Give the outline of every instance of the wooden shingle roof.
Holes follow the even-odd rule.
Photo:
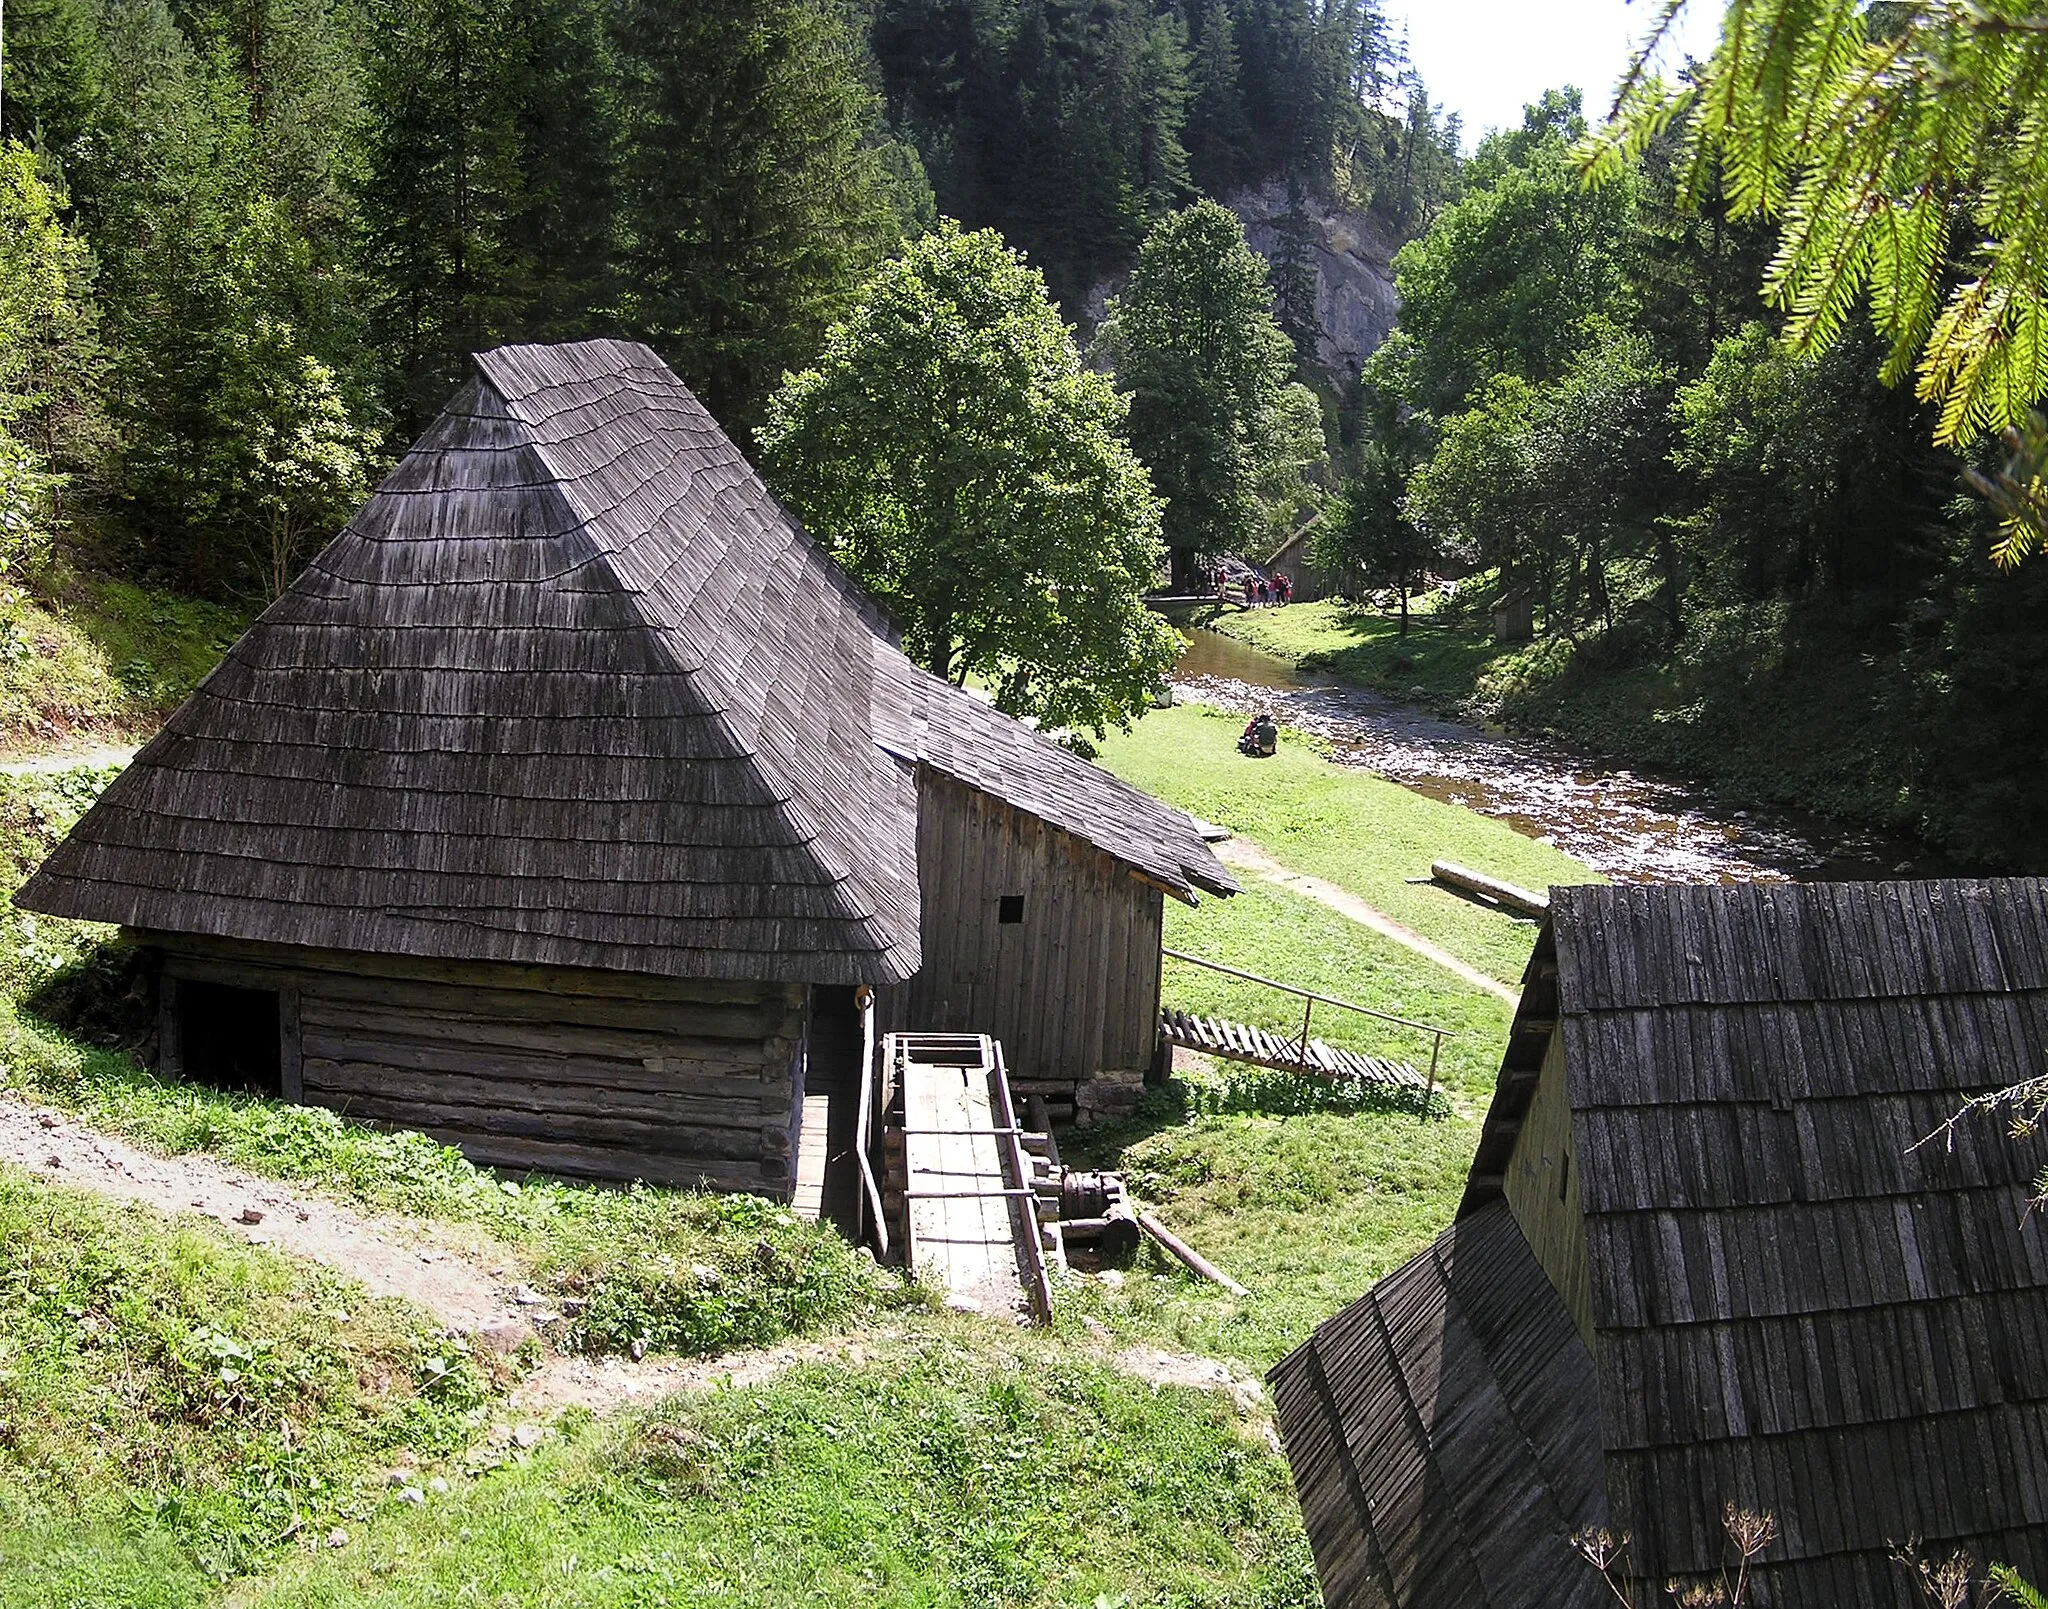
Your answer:
[[[1566,1545],[1566,1536],[1605,1520],[1598,1425],[1585,1410],[1595,1391],[1592,1358],[1503,1201],[1455,1222],[1435,1243],[1328,1322],[1271,1372],[1273,1396],[1328,1605],[1486,1605],[1498,1609],[1593,1609],[1612,1600],[1607,1588]]]
[[[1236,887],[1187,815],[1130,786],[968,693],[921,670],[888,643],[876,643],[876,741],[905,762],[929,764],[967,786],[995,796],[1105,851],[1175,896],[1192,902],[1195,889],[1228,896]]]
[[[350,524],[242,639],[17,896],[32,909],[143,928],[350,950],[727,978],[886,983],[913,976],[919,963],[914,770],[877,742],[877,709],[894,707],[877,667],[897,657],[881,616],[786,513],[691,393],[644,345],[594,341],[496,350]],[[1163,806],[1112,781],[1136,820],[1152,827]]]
[[[2048,1568],[2048,1224],[2027,1209],[2048,1143],[1981,1117],[1923,1145],[1972,1096],[2048,1074],[2048,883],[2017,879],[1920,883],[1559,889],[1511,1048],[1459,1225],[1502,1216],[1498,1173],[1530,1102],[1530,1034],[1561,1033],[1578,1202],[1585,1219],[1596,1393],[1582,1411],[1599,1428],[1611,1527],[1631,1534],[1631,1568],[1648,1582],[1717,1572],[1728,1555],[1721,1514],[1728,1502],[1776,1517],[1779,1540],[1761,1557],[1760,1606],[1918,1605],[1922,1600],[1891,1550],[1913,1538],[1927,1556],[2011,1562],[2038,1580]],[[1441,1607],[1498,1601],[1449,1590],[1412,1601]],[[1538,974],[1555,953],[1548,999]],[[1369,1594],[1332,1603],[1391,1602]]]
[[[1953,1143],[1921,1144],[1971,1096],[2048,1073],[2048,885],[2034,880],[1709,888],[1559,889],[1555,909],[1561,1023],[1588,1246],[1610,1500],[1647,1574],[1706,1571],[1722,1561],[1724,1502],[1776,1514],[1782,1539],[1767,1557],[1781,1603],[1918,1602],[1888,1551],[1912,1535],[1943,1556],[1957,1548],[2039,1570],[2048,1560],[2048,1230],[2026,1209],[2048,1147],[1987,1118],[1957,1126]]]

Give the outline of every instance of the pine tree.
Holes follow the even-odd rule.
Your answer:
[[[505,0],[370,0],[369,95],[380,112],[370,146],[363,207],[369,266],[377,284],[372,327],[393,371],[391,402],[402,437],[416,434],[467,375],[467,353],[488,347],[518,329],[523,295],[508,225],[523,192],[518,105],[512,94],[518,47]]]
[[[1755,0],[1729,8],[1718,47],[1685,85],[1664,84],[1647,67],[1688,0],[1665,0],[1660,23],[1623,84],[1622,114],[1583,155],[1593,177],[1616,178],[1674,122],[1682,128],[1695,197],[1717,173],[1734,216],[1776,221],[1779,239],[1765,285],[1769,300],[1788,316],[1788,336],[1804,346],[1827,347],[1864,302],[1888,349],[1881,374],[1892,385],[1914,376],[1918,397],[1937,406],[1934,441],[1948,447],[2020,424],[2048,387],[2048,143],[2048,29],[2034,0],[1864,5],[1858,0]],[[2048,541],[2048,530],[2022,518],[2011,525],[2003,557],[2014,560]],[[2039,479],[2048,469],[2022,452],[2018,477]]]
[[[1194,177],[1205,193],[1223,195],[1238,185],[1248,165],[1252,136],[1244,110],[1234,20],[1224,0],[1209,0],[1200,15],[1191,64],[1191,98],[1186,137]]]
[[[894,241],[894,217],[868,136],[877,110],[859,72],[856,44],[830,0],[620,0],[615,47],[623,77],[625,159],[620,186],[624,250],[620,321],[660,349],[730,428],[754,422],[779,375],[807,360],[874,264]]]

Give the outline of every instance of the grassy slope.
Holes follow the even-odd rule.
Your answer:
[[[1924,805],[1907,783],[1917,769],[1910,733],[1896,715],[1903,696],[1851,624],[1810,621],[1790,647],[1776,617],[1697,619],[1681,651],[1647,664],[1608,649],[1593,635],[1577,650],[1563,638],[1507,647],[1493,643],[1485,621],[1419,626],[1403,641],[1396,619],[1334,599],[1282,609],[1222,614],[1209,625],[1314,673],[1324,673],[1441,709],[1556,738],[1583,752],[1697,779],[1741,802],[1792,806],[1893,828],[1915,828]]]
[[[1425,1124],[1406,1112],[1276,1114],[1292,1091],[1220,1064],[1215,1083],[1197,1078],[1149,1118],[1071,1138],[1067,1151],[1127,1171],[1135,1191],[1254,1291],[1243,1303],[1188,1284],[1149,1254],[1121,1290],[1088,1292],[1089,1311],[1119,1328],[1207,1352],[1270,1365],[1321,1319],[1427,1243],[1454,1212],[1510,1018],[1508,1007],[1419,956],[1305,897],[1245,875],[1239,896],[1168,909],[1168,946],[1452,1030],[1439,1071],[1455,1113]],[[1289,736],[1273,760],[1249,761],[1234,751],[1239,719],[1191,705],[1153,713],[1103,746],[1102,763],[1143,787],[1251,838],[1284,863],[1342,886],[1502,980],[1518,981],[1535,933],[1532,925],[1409,881],[1440,853],[1535,886],[1590,878],[1586,867],[1495,822],[1322,758],[1307,741]],[[1164,987],[1174,1004],[1298,1032],[1300,1019],[1288,996],[1170,961]],[[1427,1065],[1429,1038],[1341,1012],[1318,1010],[1315,1031],[1334,1042]],[[1267,1112],[1232,1111],[1236,1087],[1248,1082]]]
[[[764,1387],[674,1401],[647,1416],[576,1426],[534,1463],[418,1513],[389,1513],[357,1550],[301,1561],[244,1601],[264,1609],[357,1604],[425,1609],[458,1598],[593,1609],[670,1603],[753,1605],[1309,1605],[1318,1601],[1284,1469],[1218,1399],[1185,1389],[1157,1390],[1031,1337],[936,1321],[912,1338],[880,1341],[865,1362],[807,1367]]]
[[[1306,740],[1290,736],[1270,760],[1249,760],[1234,751],[1243,720],[1195,705],[1150,713],[1129,733],[1116,735],[1103,745],[1102,763],[1144,788],[1253,840],[1288,866],[1336,883],[1504,982],[1518,983],[1533,937],[1533,925],[1471,903],[1434,885],[1413,883],[1440,856],[1533,888],[1593,878],[1582,864],[1487,817],[1424,797],[1356,768],[1330,764]]]
[[[23,753],[86,742],[144,739],[215,664],[247,623],[239,610],[100,578],[72,577],[53,596],[24,600],[0,625],[0,749]]]
[[[198,1219],[172,1225],[140,1208],[117,1208],[0,1167],[0,1604],[185,1604],[209,1598],[214,1581],[263,1562],[283,1537],[355,1519],[379,1503],[386,1465],[401,1454],[430,1462],[456,1453],[474,1433],[471,1415],[490,1394],[484,1372],[422,1315],[395,1302],[372,1301],[348,1280],[246,1245]]]

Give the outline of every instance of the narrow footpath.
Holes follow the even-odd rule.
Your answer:
[[[507,1354],[537,1335],[531,1319],[546,1299],[522,1284],[516,1254],[473,1236],[459,1244],[424,1224],[394,1216],[364,1213],[312,1192],[225,1165],[204,1154],[161,1155],[9,1094],[0,1093],[0,1158],[45,1182],[149,1207],[168,1215],[195,1214],[256,1245],[318,1262],[358,1281],[374,1296],[407,1299],[479,1344]],[[902,1338],[898,1330],[791,1341],[704,1357],[581,1357],[546,1351],[537,1368],[512,1389],[509,1408],[542,1419],[573,1405],[601,1412],[682,1392],[759,1384],[803,1363],[861,1362],[880,1345]],[[1095,1352],[1120,1371],[1153,1385],[1184,1385],[1227,1395],[1249,1416],[1263,1421],[1267,1411],[1260,1382],[1219,1360],[1139,1346],[1111,1350],[1108,1330],[1085,1318]]]
[[[1299,893],[1401,945],[1458,977],[1462,982],[1500,998],[1511,1007],[1519,1004],[1519,991],[1472,966],[1412,928],[1402,924],[1340,886],[1287,867],[1255,843],[1241,837],[1233,837],[1213,845],[1218,857],[1231,867]]]

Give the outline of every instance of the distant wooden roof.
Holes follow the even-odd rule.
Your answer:
[[[1785,1606],[1921,1603],[1890,1549],[1912,1536],[1936,1556],[1958,1549],[2048,1575],[2048,1229],[2027,1207],[2048,1143],[2011,1138],[1993,1117],[1916,1148],[1972,1095],[2048,1074],[2048,882],[2011,881],[1559,889],[1461,1213],[1460,1229],[1501,1216],[1499,1175],[1534,1088],[1528,1039],[1561,1032],[1589,1264],[1597,1393],[1582,1410],[1600,1430],[1611,1527],[1631,1533],[1633,1568],[1648,1580],[1716,1571],[1726,1556],[1721,1510],[1730,1501],[1778,1519],[1757,1602]],[[1376,1440],[1363,1408],[1345,1428],[1374,1447],[1361,1480],[1421,1480],[1424,1470],[1400,1438]],[[1421,1584],[1408,1591],[1331,1597],[1333,1603],[1459,1606],[1505,1601]],[[1451,1346],[1448,1330],[1426,1324],[1402,1349],[1411,1360]],[[1548,1334],[1556,1316],[1541,1302],[1534,1333]],[[1554,942],[1554,990],[1541,975]]]
[[[879,613],[805,535],[685,386],[644,345],[594,342],[496,350],[366,505],[138,756],[17,897],[32,909],[138,927],[331,948],[710,977],[885,983],[919,968],[914,770],[877,739],[896,730],[908,671]],[[990,711],[1013,732],[1017,801],[1156,877],[1169,864],[1177,889],[1230,886],[1189,822],[1090,766],[1096,809],[1043,798],[1042,774],[1083,762]],[[1010,798],[1002,771],[962,779]]]

